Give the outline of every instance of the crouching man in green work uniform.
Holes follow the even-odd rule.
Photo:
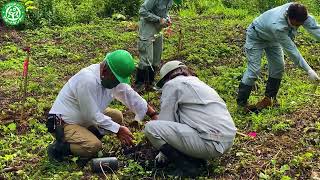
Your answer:
[[[320,27],[312,16],[308,15],[307,9],[302,4],[294,3],[288,3],[267,11],[254,20],[252,24],[248,27],[245,46],[246,54],[248,61],[248,67],[244,74],[241,82],[239,86],[237,101],[239,107],[247,112],[252,111],[259,111],[265,108],[277,105],[276,97],[280,87],[280,83],[284,72],[284,58],[283,49],[294,62],[294,63],[307,72],[311,81],[319,81],[319,77],[316,72],[312,69],[301,55],[293,41],[293,39],[297,33],[298,27],[302,26],[319,41],[320,39]],[[265,51],[268,63],[269,78],[266,85],[265,96],[260,102],[253,106],[248,106],[247,102],[254,84],[260,73],[261,65],[261,58],[264,50]]]
[[[173,3],[173,0],[150,0],[145,0],[141,7],[139,11],[140,16],[139,29],[138,51],[139,51],[140,60],[136,75],[135,87],[136,91],[141,91],[144,89],[144,85],[146,85],[145,90],[151,90],[155,78],[155,74],[157,69],[160,64],[161,57],[163,49],[163,36],[160,32],[162,29],[171,25],[171,20],[168,14],[168,12],[171,7]],[[176,4],[181,4],[182,0],[174,0]]]
[[[100,140],[106,133],[115,133],[119,139],[123,144],[128,146],[132,145],[133,136],[129,129],[123,125],[123,115],[119,110],[108,108],[113,99],[119,100],[127,107],[136,114],[135,119],[142,120],[146,114],[156,120],[157,114],[152,107],[148,105],[144,99],[130,87],[130,76],[135,68],[133,59],[130,53],[124,50],[117,50],[107,54],[104,60],[99,64],[94,64],[83,69],[70,78],[59,93],[49,113],[47,123],[48,131],[54,134],[56,139],[53,144],[49,145],[48,150],[48,154],[50,158],[61,162],[65,156],[72,155],[89,158],[96,156],[98,151],[102,149],[102,144]]]
[[[224,101],[220,97],[215,90],[194,76],[192,72],[181,61],[170,61],[162,66],[160,73],[161,80],[157,83],[157,87],[162,88],[161,103],[161,108],[158,120],[148,122],[145,127],[145,135],[155,148],[159,149],[160,151],[156,158],[156,165],[162,166],[170,161],[175,164],[176,169],[173,175],[186,176],[193,177],[199,174],[199,169],[206,160],[219,157],[228,151],[231,147],[236,134],[236,128]]]

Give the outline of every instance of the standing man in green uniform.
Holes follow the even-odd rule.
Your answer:
[[[162,29],[171,25],[171,20],[168,14],[168,12],[172,5],[173,1],[177,4],[181,4],[182,0],[145,0],[141,7],[139,11],[140,16],[139,29],[139,33],[138,48],[140,60],[136,75],[135,90],[139,91],[143,90],[145,83],[148,91],[152,86],[155,77],[155,73],[158,68],[160,64],[161,56],[163,49],[163,37],[160,32]]]
[[[241,82],[239,86],[239,90],[237,100],[238,106],[242,108],[246,111],[258,111],[276,104],[276,97],[280,87],[280,83],[284,72],[284,60],[283,49],[293,61],[297,65],[305,71],[306,71],[311,81],[319,81],[319,77],[315,71],[311,68],[302,56],[294,43],[293,39],[297,32],[298,27],[302,26],[319,41],[320,39],[320,27],[312,16],[308,15],[306,7],[298,3],[288,3],[267,11],[255,19],[252,24],[248,27],[245,48],[248,61],[248,67],[244,74]],[[264,50],[267,56],[269,76],[266,87],[265,96],[260,102],[253,106],[248,106],[247,101],[250,95],[253,86],[260,73],[261,65],[261,58]]]

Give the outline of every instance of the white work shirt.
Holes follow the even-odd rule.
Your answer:
[[[114,98],[121,102],[136,114],[135,120],[142,120],[146,114],[147,110],[147,102],[127,84],[122,83],[111,89],[103,88],[101,84],[100,73],[100,64],[94,64],[83,69],[70,78],[59,93],[49,113],[60,115],[65,122],[69,124],[76,124],[87,127],[94,125],[112,132],[117,133],[120,127],[118,123],[114,122],[111,118],[103,114],[104,110],[107,108]]]

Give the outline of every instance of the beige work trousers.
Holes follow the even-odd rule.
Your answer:
[[[86,128],[75,124],[66,124],[64,125],[64,129],[65,141],[69,143],[70,143],[70,148],[73,155],[84,157],[92,157],[96,155],[97,155],[98,150],[99,152],[102,148],[102,142],[92,133]],[[107,108],[104,113],[106,115],[112,118],[112,120],[116,122],[121,125],[123,124],[123,114],[118,110],[110,108]]]

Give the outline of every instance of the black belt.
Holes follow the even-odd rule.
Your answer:
[[[48,132],[52,133],[56,131],[54,130],[56,130],[58,126],[64,126],[62,125],[66,124],[62,119],[60,115],[53,114],[49,114],[47,118],[47,122],[46,125],[48,129]]]

